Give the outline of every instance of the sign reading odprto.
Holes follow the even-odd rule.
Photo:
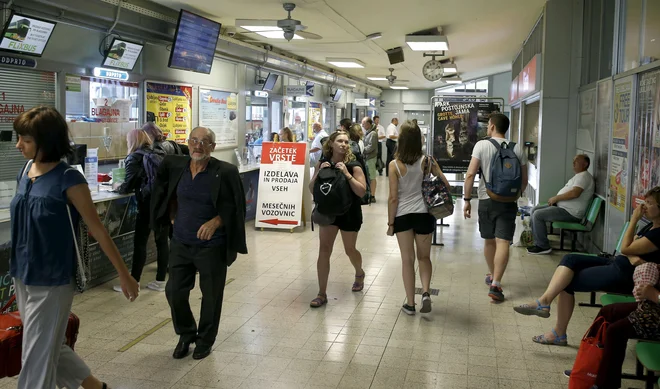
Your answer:
[[[305,160],[308,146],[304,143],[282,143],[264,142],[262,146],[262,152],[255,227],[260,228],[270,228],[289,229],[300,226],[302,218],[302,202],[304,182]]]
[[[169,140],[173,140],[178,143],[185,143],[186,140],[191,130],[192,120],[192,87],[190,86],[146,82],[146,99],[147,121],[154,122],[158,125]]]

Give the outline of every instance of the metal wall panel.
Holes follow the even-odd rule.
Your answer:
[[[22,155],[15,147],[16,135],[13,131],[13,122],[20,112],[29,110],[34,107],[43,105],[55,107],[56,99],[56,75],[52,72],[46,72],[24,69],[19,69],[0,67],[0,131],[12,131],[12,142],[0,142],[0,181],[15,181],[18,172],[24,165],[26,161]]]

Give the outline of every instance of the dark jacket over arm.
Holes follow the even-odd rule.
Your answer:
[[[245,231],[245,219],[246,207],[242,182],[237,168],[231,164],[211,158],[208,167],[209,174],[216,175],[211,188],[211,193],[216,204],[217,211],[223,222],[226,235],[227,247],[227,266],[231,265],[237,257],[238,253],[247,255],[247,249]],[[169,228],[171,222],[170,215],[170,210],[176,206],[176,189],[186,167],[190,162],[190,157],[168,155],[163,161],[158,171],[155,186],[151,198],[151,208],[152,228],[156,229]]]
[[[124,181],[117,190],[118,193],[127,194],[135,192],[137,195],[140,190],[144,178],[143,155],[136,153],[130,153],[125,160],[125,164],[126,176]]]

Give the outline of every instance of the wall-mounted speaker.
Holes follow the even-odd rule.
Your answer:
[[[386,52],[388,56],[390,64],[392,65],[404,62],[404,55],[403,48],[401,47],[397,47],[387,50]]]

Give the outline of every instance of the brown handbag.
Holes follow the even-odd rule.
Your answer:
[[[0,378],[17,376],[20,372],[21,366],[22,337],[23,331],[22,322],[18,311],[10,312],[8,311],[15,301],[16,296],[12,296],[5,306],[0,309]],[[79,318],[74,314],[70,312],[66,333],[66,344],[73,349],[76,343],[80,324]]]

